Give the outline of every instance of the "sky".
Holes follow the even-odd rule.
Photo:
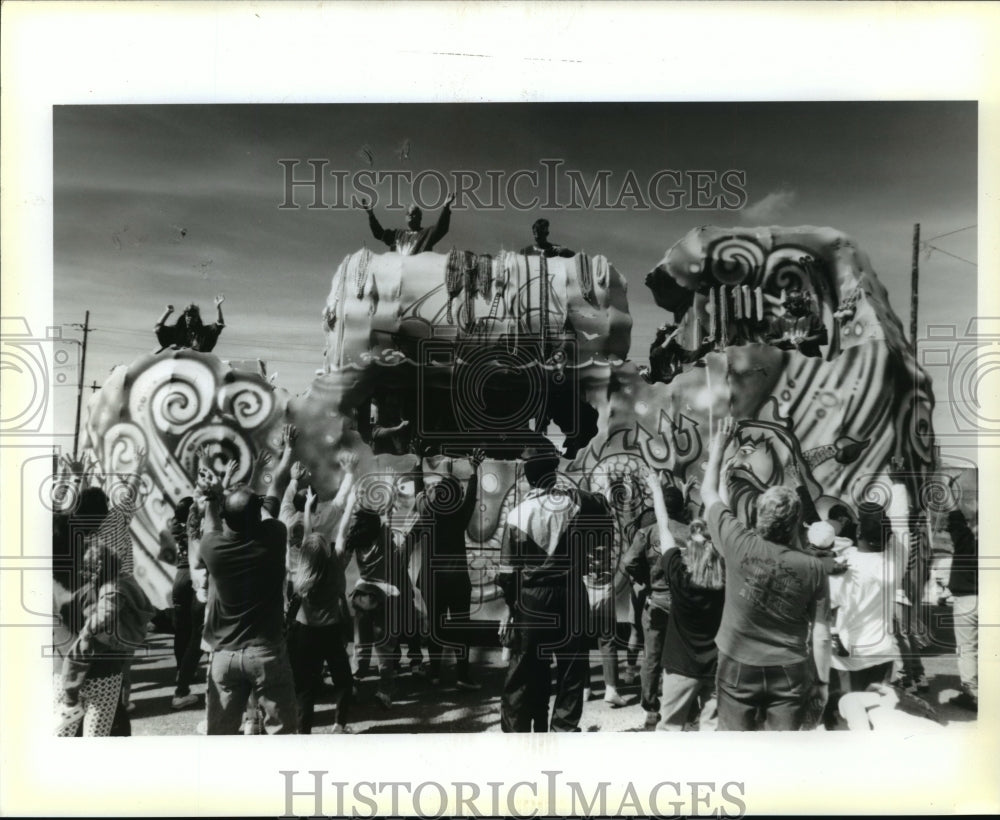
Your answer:
[[[299,160],[296,178],[312,175],[307,160],[325,160],[324,172],[393,171],[474,171],[485,179],[477,197],[488,203],[488,170],[509,178],[518,168],[543,173],[542,160],[558,160],[591,184],[600,170],[607,172],[612,203],[631,170],[643,189],[658,169],[677,170],[688,184],[691,171],[743,172],[745,197],[727,196],[740,210],[640,207],[625,198],[618,209],[543,207],[476,208],[470,201],[456,203],[449,234],[436,250],[454,247],[490,253],[531,243],[530,223],[542,215],[550,220],[552,241],[606,257],[626,277],[633,320],[632,358],[644,361],[656,327],[670,316],[655,306],[642,280],[673,243],[697,226],[823,225],[849,233],[868,254],[907,329],[913,225],[918,222],[927,245],[921,253],[920,326],[957,323],[960,335],[976,311],[977,110],[974,102],[825,103],[202,105],[55,106],[53,113],[55,320],[69,337],[91,310],[86,381],[101,383],[111,368],[157,348],[151,328],[169,302],[178,310],[193,300],[212,318],[214,294],[224,293],[226,329],[215,352],[225,359],[264,359],[279,384],[295,394],[305,391],[322,362],[321,312],[338,262],[365,243],[375,248],[362,210],[313,207],[309,190],[295,189],[296,207],[286,207],[284,160]],[[386,209],[390,186],[380,185],[376,213],[385,227],[403,225],[403,208]],[[71,430],[76,392],[56,389],[57,424]],[[935,427],[950,429],[945,396],[940,395]],[[333,175],[323,188],[327,205],[340,200]],[[430,177],[422,189],[425,200],[439,199],[437,185]],[[521,181],[521,200],[546,191]],[[70,385],[78,378],[74,361],[62,366]],[[402,183],[400,206],[410,202],[408,185]],[[425,226],[438,217],[432,208],[425,213]],[[569,198],[564,176],[558,198]]]

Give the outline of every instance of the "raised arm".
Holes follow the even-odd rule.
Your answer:
[[[375,239],[381,241],[383,238],[385,231],[375,216],[368,200],[364,199],[361,203],[361,207],[366,211],[371,232]]]
[[[668,526],[669,518],[659,478],[654,470],[650,469],[646,473],[646,480],[651,492],[654,510],[660,542],[660,549],[661,555],[676,545]]]
[[[286,488],[290,478],[294,444],[297,437],[297,431],[294,425],[288,424],[284,426],[282,454],[274,473],[273,478],[265,499],[271,499],[273,503],[278,503]]]
[[[720,493],[720,481],[723,453],[734,428],[734,421],[731,416],[727,416],[720,422],[719,427],[711,441],[708,461],[706,465],[704,478],[701,489],[702,500],[706,511],[716,503],[722,501]]]
[[[224,295],[220,293],[216,296],[214,301],[217,311],[216,323],[220,328],[225,326],[225,324],[222,309],[222,304],[224,301]]]
[[[288,524],[295,512],[294,499],[302,483],[309,480],[309,471],[298,460],[290,467],[290,479],[282,497],[278,518],[284,523]]]
[[[345,473],[344,478],[336,495],[330,505],[331,511],[335,512],[342,511],[342,519],[348,515],[347,507],[354,485],[355,472],[358,461],[358,454],[351,451],[343,451],[338,460]]]
[[[789,478],[792,482],[799,499],[802,511],[802,519],[804,524],[811,524],[821,520],[820,516],[811,495],[802,479],[801,474],[797,466],[794,462],[789,465],[788,470]]]
[[[154,330],[159,331],[164,325],[166,321],[173,312],[175,307],[171,304],[167,304],[164,311],[154,327]]]
[[[450,226],[451,206],[455,199],[455,194],[450,194],[447,198],[437,221],[428,238],[428,245],[432,246],[439,241],[448,233]]]
[[[348,525],[352,516],[356,502],[356,490],[352,487],[348,492],[345,501],[345,507],[338,526],[334,544],[334,553],[344,566],[350,556],[348,549],[347,540]]]
[[[306,489],[306,496],[303,514],[303,538],[307,537],[312,532],[313,520],[317,498],[310,485]]]
[[[472,451],[470,459],[473,466],[473,473],[469,480],[463,500],[458,513],[458,517],[464,527],[467,527],[475,509],[478,491],[478,476],[480,467],[485,458],[485,453],[480,447]]]
[[[222,530],[221,504],[223,495],[222,486],[218,479],[213,475],[214,481],[207,486],[204,491],[205,502],[204,517],[204,532],[218,532]]]

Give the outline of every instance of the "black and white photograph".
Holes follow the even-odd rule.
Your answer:
[[[225,755],[228,785],[247,755],[270,814],[577,815],[821,811],[819,794],[758,798],[755,781],[770,754],[836,774],[830,759],[888,752],[887,793],[959,773],[980,788],[964,810],[996,809],[996,788],[979,781],[980,675],[996,664],[990,603],[978,593],[996,559],[979,553],[980,489],[989,487],[1000,319],[984,285],[995,237],[983,174],[995,108],[967,93],[867,94],[853,82],[827,94],[714,92],[663,95],[557,86],[544,96],[450,92],[446,86],[488,74],[489,42],[389,48],[390,21],[416,9],[346,7],[343,21],[372,20],[372,60],[330,57],[344,76],[301,97],[239,93],[168,78],[172,92],[46,98],[48,187],[40,249],[5,252],[2,342],[4,486],[5,629],[33,648],[31,740],[67,761],[94,743],[170,778],[171,757]],[[492,784],[432,764],[465,748],[480,767],[498,755],[536,770]],[[534,76],[568,78],[588,57],[570,48],[538,54]],[[202,804],[193,781],[180,790],[178,813],[233,812],[223,793]],[[420,68],[435,94],[391,93],[385,75]],[[46,310],[20,308],[45,282],[23,265],[40,254],[52,268]],[[244,27],[281,9],[206,7]],[[406,787],[401,799],[381,770],[357,777],[363,761],[381,759]],[[309,18],[294,3],[284,24],[298,30]],[[613,768],[598,777],[602,744],[615,751]],[[901,810],[853,795],[861,809]],[[434,21],[459,8],[425,5]],[[4,680],[16,674],[6,649]]]

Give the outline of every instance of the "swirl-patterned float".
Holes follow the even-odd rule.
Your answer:
[[[84,462],[93,465],[86,481],[103,486],[112,503],[121,500],[116,496],[126,477],[136,472],[138,450],[146,450],[147,458],[143,478],[143,493],[132,525],[137,576],[156,605],[167,608],[172,570],[157,559],[161,533],[179,500],[193,494],[199,452],[204,448],[220,476],[228,462],[235,459],[240,466],[235,480],[248,481],[255,455],[270,451],[274,466],[288,398],[256,373],[234,370],[213,355],[187,350],[167,350],[114,369],[90,404],[83,455]],[[257,476],[257,490],[264,491],[272,476],[266,466]]]
[[[498,592],[493,582],[506,516],[527,488],[515,457],[523,443],[544,433],[566,450],[564,481],[606,495],[615,514],[618,558],[650,501],[642,474],[648,466],[669,471],[678,486],[702,474],[710,421],[732,413],[739,424],[727,457],[726,494],[741,517],[752,520],[756,496],[770,484],[805,484],[822,514],[834,504],[887,499],[889,459],[902,459],[913,504],[930,511],[947,507],[951,482],[935,480],[931,383],[913,357],[898,319],[867,258],[848,237],[830,228],[697,229],[673,246],[646,280],[654,299],[676,323],[681,346],[692,350],[708,335],[714,351],[688,362],[668,383],[649,382],[629,356],[632,328],[624,277],[601,256],[546,259],[510,253],[351,254],[338,266],[322,316],[326,343],[322,372],[304,394],[291,398],[255,373],[234,370],[212,355],[168,350],[116,370],[94,400],[88,424],[87,481],[107,481],[127,470],[139,446],[151,454],[142,507],[133,529],[148,582],[167,595],[169,570],[153,560],[160,530],[177,500],[190,493],[196,453],[207,444],[219,469],[235,458],[245,480],[253,457],[266,450],[276,458],[282,423],[293,422],[300,432],[295,455],[307,465],[321,502],[334,497],[344,477],[337,456],[344,449],[357,452],[360,506],[381,512],[410,503],[413,493],[448,473],[465,482],[472,472],[465,454],[486,445],[489,457],[481,468],[479,501],[467,534],[477,618],[495,615]],[[439,456],[373,454],[368,444],[372,409],[412,420],[423,441],[438,445]],[[776,344],[770,327],[782,324],[791,292],[804,294],[825,334],[814,350],[805,352]],[[620,613],[627,612],[627,579],[616,573]],[[262,492],[271,478],[266,468],[257,481]],[[632,354],[644,359],[649,339]]]

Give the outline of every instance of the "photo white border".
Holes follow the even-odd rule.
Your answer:
[[[693,101],[971,99],[979,100],[980,177],[979,202],[980,315],[1000,317],[1000,290],[992,282],[1000,255],[1000,85],[1000,14],[993,3],[433,3],[7,3],[2,8],[0,139],[2,150],[2,315],[26,317],[36,334],[52,322],[52,266],[52,106],[58,104],[264,102]],[[46,628],[5,626],[0,637],[0,814],[281,814],[285,806],[282,770],[327,770],[329,780],[439,780],[544,782],[543,770],[562,770],[561,780],[613,781],[612,796],[630,779],[642,795],[657,781],[741,781],[750,813],[975,813],[1000,811],[997,698],[987,695],[974,729],[953,728],[935,737],[761,734],[436,735],[274,737],[269,739],[174,737],[61,741],[49,737],[51,662],[40,659]],[[21,588],[17,493],[3,492],[0,562],[0,624],[18,624],[18,606],[45,614],[50,607],[50,589]],[[983,572],[980,601],[983,630],[980,659],[983,692],[997,692],[998,573]],[[0,441],[0,487],[19,486],[19,455],[5,438]],[[982,449],[981,487],[997,487],[997,456]],[[46,545],[50,524],[41,509],[23,524]],[[980,511],[984,532],[998,532],[998,509],[985,503]],[[535,808],[545,815],[549,803],[541,795]],[[517,809],[530,814],[529,791]]]

